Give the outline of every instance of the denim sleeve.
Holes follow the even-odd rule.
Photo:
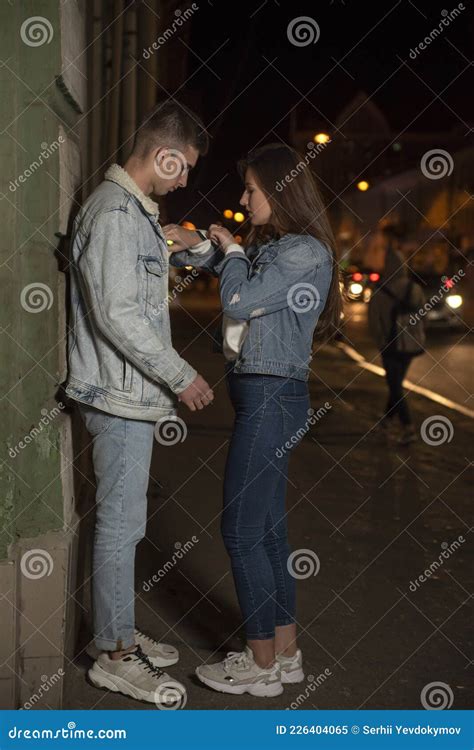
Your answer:
[[[328,254],[321,245],[321,252],[316,251],[308,242],[301,240],[296,244],[283,248],[277,253],[272,261],[264,265],[259,273],[250,276],[250,263],[247,258],[237,254],[228,253],[216,269],[220,276],[220,289],[221,301],[224,314],[234,319],[245,320],[263,316],[293,306],[296,311],[299,304],[305,304],[302,295],[306,295],[317,305],[319,301],[318,278],[320,270],[324,266],[324,287],[331,275],[331,267]]]
[[[198,247],[203,247],[204,251],[195,252],[192,248],[172,253],[170,253],[169,263],[176,267],[192,266],[207,271],[216,276],[215,266],[223,259],[223,252],[209,241],[202,242]],[[209,247],[206,250],[206,242]]]
[[[154,380],[166,384],[176,395],[186,389],[198,374],[167,341],[161,339],[158,328],[145,325],[143,311],[140,305],[137,272],[137,220],[132,214],[120,209],[103,212],[93,222],[87,244],[77,263],[78,270],[89,311],[101,333],[141,371]]]

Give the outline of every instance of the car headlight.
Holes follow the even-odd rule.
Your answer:
[[[463,299],[461,295],[457,294],[453,295],[450,295],[446,297],[446,302],[450,308],[455,309],[459,308],[463,303]]]
[[[357,295],[361,294],[363,290],[363,286],[359,283],[350,283],[349,289],[350,293],[356,296]]]

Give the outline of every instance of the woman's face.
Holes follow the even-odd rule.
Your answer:
[[[248,168],[245,175],[245,188],[240,200],[240,205],[245,208],[249,216],[252,225],[256,226],[265,225],[270,221],[271,213],[271,207],[264,193],[258,185],[252,170]]]

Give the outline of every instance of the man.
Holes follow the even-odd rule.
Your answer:
[[[95,645],[101,652],[88,674],[93,684],[151,702],[166,702],[170,687],[174,695],[184,693],[184,687],[159,668],[178,662],[177,649],[157,642],[134,629],[134,565],[136,544],[144,537],[147,511],[147,493],[155,423],[175,414],[178,399],[191,410],[202,409],[214,400],[209,384],[172,347],[168,305],[168,249],[159,222],[159,208],[149,195],[164,195],[186,185],[189,171],[207,150],[208,138],[201,121],[188,109],[171,100],[156,107],[137,130],[132,153],[122,168],[114,163],[105,174],[105,179],[84,203],[74,222],[72,241],[71,290],[71,327],[69,340],[67,394],[79,402],[80,413],[93,440],[93,459],[97,488],[97,510],[93,557],[92,597]]]

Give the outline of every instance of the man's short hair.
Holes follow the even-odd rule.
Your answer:
[[[209,138],[202,121],[197,115],[188,108],[175,100],[167,100],[158,104],[145,116],[136,133],[132,152],[139,158],[144,158],[153,150],[162,146],[168,146],[179,149],[191,146],[197,150],[201,156],[208,152]]]

